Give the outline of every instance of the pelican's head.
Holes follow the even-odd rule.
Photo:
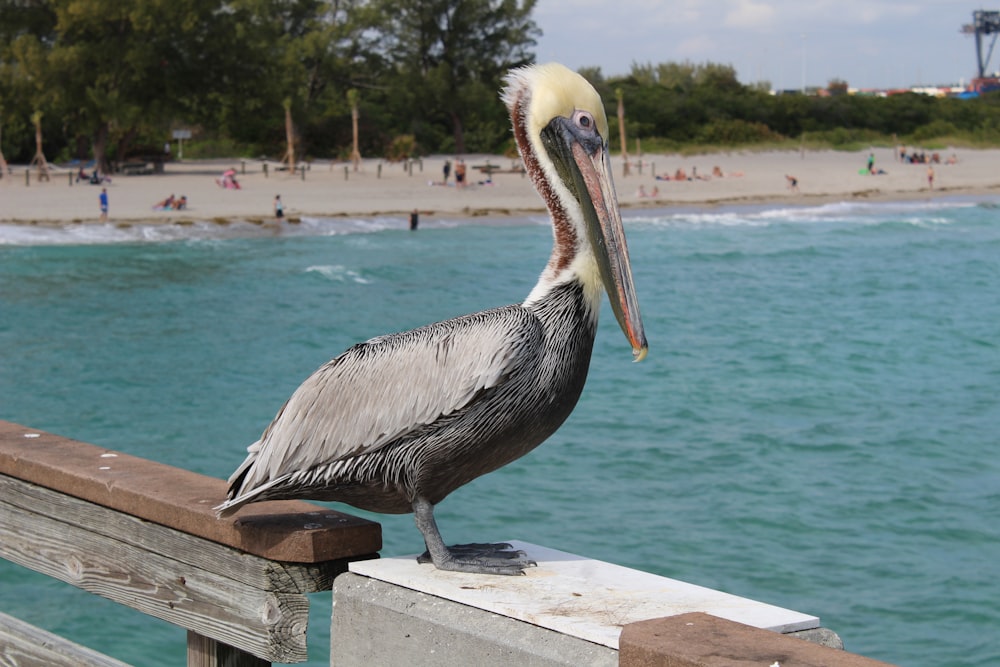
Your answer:
[[[507,76],[502,97],[510,112],[516,141],[527,171],[551,212],[555,239],[555,248],[542,282],[558,282],[571,276],[588,285],[603,284],[620,326],[631,344],[636,361],[646,357],[647,344],[637,302],[623,228],[612,178],[608,148],[608,123],[600,96],[582,76],[559,64],[551,63],[512,70]]]

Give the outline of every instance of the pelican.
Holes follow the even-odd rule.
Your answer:
[[[604,290],[637,361],[646,356],[647,344],[637,302],[623,228],[611,174],[606,116],[598,92],[581,76],[557,63],[516,68],[507,74],[501,96],[511,115],[513,132],[528,175],[550,211],[554,240],[552,254],[538,281],[523,303],[479,312],[400,333],[377,337],[352,347],[317,370],[293,393],[230,479],[227,501],[215,508],[225,517],[249,502],[296,498],[342,502],[379,513],[412,513],[428,549],[419,560],[450,571],[515,575],[535,564],[508,544],[444,545],[432,511],[453,490],[520,457],[547,439],[567,419],[582,392],[589,365]]]

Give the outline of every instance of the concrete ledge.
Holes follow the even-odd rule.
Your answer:
[[[436,667],[451,665],[550,667],[591,665],[597,667],[612,667],[618,664],[618,652],[613,649],[473,607],[348,572],[335,580],[331,635],[331,666],[336,667],[371,667],[375,665],[402,665]]]
[[[620,638],[620,666],[625,667],[762,667],[778,665],[782,667],[889,667],[887,663],[772,632],[762,630],[702,613],[696,612],[672,617],[655,619],[629,624],[623,628]]]
[[[349,564],[351,572],[532,624],[617,650],[621,627],[631,622],[701,611],[756,627],[781,633],[814,629],[821,626],[817,617],[681,581],[521,541],[507,540],[517,549],[524,551],[538,566],[526,569],[525,576],[511,577],[442,572],[429,565],[419,565],[414,556],[395,557]]]
[[[743,664],[767,667],[783,656],[796,656],[803,645],[822,652],[823,660],[814,663],[780,662],[781,667],[820,665],[860,667],[878,663],[849,661],[862,658],[806,641],[840,645],[836,634],[819,626],[819,618],[725,593],[524,542],[509,541],[539,564],[520,578],[443,572],[417,563],[414,556],[350,563],[350,572],[335,579],[331,633],[331,664],[340,667],[392,664],[448,666],[452,665],[609,666],[619,664],[623,627],[629,629],[629,650],[636,666],[655,665],[673,666]],[[723,621],[723,617],[740,619],[724,623],[753,632],[752,640],[770,651],[773,638],[792,643],[763,663],[672,661],[682,651],[671,641],[661,641],[662,631],[646,619],[668,617],[687,619],[692,611],[711,612],[695,614],[697,626],[685,621],[678,631],[691,634],[691,627],[719,632],[709,621]],[[830,654],[847,657],[848,663],[829,660]],[[804,639],[793,639],[780,633],[795,633]],[[734,647],[747,636],[734,635]],[[707,655],[713,655],[709,637]]]

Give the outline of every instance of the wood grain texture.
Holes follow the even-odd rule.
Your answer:
[[[149,548],[144,548],[30,511],[6,502],[0,502],[0,556],[11,561],[155,617],[268,660],[279,662],[298,662],[306,659],[306,632],[308,621],[308,600],[305,594],[257,588],[218,573],[162,555],[163,545],[152,543]],[[197,551],[205,540],[192,537],[186,551]]]
[[[8,615],[0,613],[0,667],[129,667],[128,664],[117,660]]]
[[[300,501],[280,501],[248,506],[228,519],[218,519],[213,509],[226,495],[225,481],[0,420],[0,473],[48,488],[149,521],[276,561],[311,563],[368,556],[381,550],[381,528],[377,523]]]

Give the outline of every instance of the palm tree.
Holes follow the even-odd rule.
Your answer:
[[[8,173],[8,166],[3,154],[2,149],[2,118],[0,118],[0,180]]]
[[[627,151],[626,134],[624,118],[624,94],[622,88],[617,88],[615,92],[618,103],[617,114],[619,124],[622,155],[624,162],[624,170],[623,175],[626,176],[630,175],[630,170],[629,159]]]
[[[291,112],[292,101],[291,98],[285,98],[283,104],[285,111],[285,122],[287,149],[285,154],[281,161],[283,163],[287,163],[289,173],[293,173],[296,167],[294,144],[294,125]]]
[[[347,91],[347,96],[351,109],[353,140],[353,147],[351,157],[354,167],[354,171],[358,172],[361,159],[361,155],[359,149],[359,137],[358,126],[359,112],[358,108],[359,98],[359,92],[355,89],[351,89]]]
[[[41,111],[36,110],[32,115],[31,119],[35,126],[36,149],[36,153],[28,167],[37,165],[38,169],[38,181],[49,180],[49,171],[48,164],[43,152],[42,147],[43,143],[42,138],[41,119],[43,115]]]

